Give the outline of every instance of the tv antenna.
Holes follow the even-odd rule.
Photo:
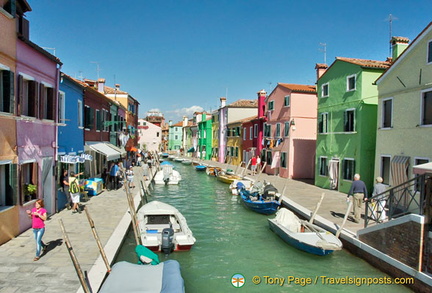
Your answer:
[[[44,47],[42,47],[43,49],[48,50],[52,50],[53,52],[52,56],[53,55],[56,56],[56,48]]]
[[[394,20],[398,20],[399,19],[391,14],[389,14],[389,15],[386,19],[389,23],[389,44],[390,42],[389,49],[389,56],[392,56],[392,46],[391,42],[392,38],[392,24]]]
[[[97,79],[99,79],[99,75],[100,69],[99,62],[93,61],[89,62],[92,63],[96,64],[97,68],[96,70],[97,72]]]
[[[327,64],[326,59],[326,43],[321,43],[319,44],[322,48],[319,49],[319,51],[323,52],[324,56],[324,64]]]

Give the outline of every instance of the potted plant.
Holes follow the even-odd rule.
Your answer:
[[[25,201],[29,201],[32,200],[33,196],[35,195],[37,191],[37,187],[36,185],[27,183],[27,184],[24,185],[24,189]]]

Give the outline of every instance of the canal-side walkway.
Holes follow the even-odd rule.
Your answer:
[[[27,292],[76,292],[82,288],[63,239],[63,235],[59,221],[61,219],[82,270],[89,272],[90,283],[102,281],[106,271],[104,263],[100,261],[100,253],[91,229],[85,212],[73,214],[71,210],[64,209],[50,217],[46,222],[46,231],[43,237],[43,241],[48,244],[48,248],[39,261],[33,261],[35,254],[35,244],[32,228],[26,231],[15,238],[0,246],[0,293]],[[125,190],[122,188],[117,190],[105,191],[96,196],[90,196],[88,201],[82,203],[88,210],[90,215],[93,220],[99,237],[109,260],[112,261],[117,250],[120,245],[129,226],[131,218],[128,212],[129,208]],[[136,166],[134,179],[136,188],[130,189],[135,199],[135,204],[138,204],[140,185],[139,181],[142,177],[142,169]],[[92,267],[102,271],[98,275]],[[93,288],[94,293],[99,288]]]

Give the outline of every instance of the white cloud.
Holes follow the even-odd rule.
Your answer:
[[[203,112],[203,108],[200,106],[192,106],[188,108],[184,108],[168,111],[166,113],[173,118],[171,119],[174,120],[182,120],[183,116],[185,116],[192,119],[193,113],[198,112]]]

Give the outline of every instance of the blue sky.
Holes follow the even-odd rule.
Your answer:
[[[219,107],[219,98],[226,95],[228,104],[240,99],[255,99],[257,91],[264,89],[270,92],[278,82],[305,84],[315,84],[315,64],[325,62],[322,43],[326,43],[326,58],[329,65],[338,57],[344,57],[383,60],[389,55],[389,14],[393,15],[392,35],[414,39],[432,20],[431,13],[432,0],[357,1],[317,0],[306,1],[272,0],[133,0],[125,1],[103,0],[77,0],[71,1],[27,0],[33,10],[25,14],[30,21],[30,39],[41,47],[55,48],[55,54],[63,61],[62,71],[76,78],[97,79],[99,66],[99,77],[105,78],[108,87],[117,83],[140,102],[140,118],[144,118],[147,111],[159,108],[168,120],[179,121],[183,115],[191,117],[194,111],[211,111]]]

